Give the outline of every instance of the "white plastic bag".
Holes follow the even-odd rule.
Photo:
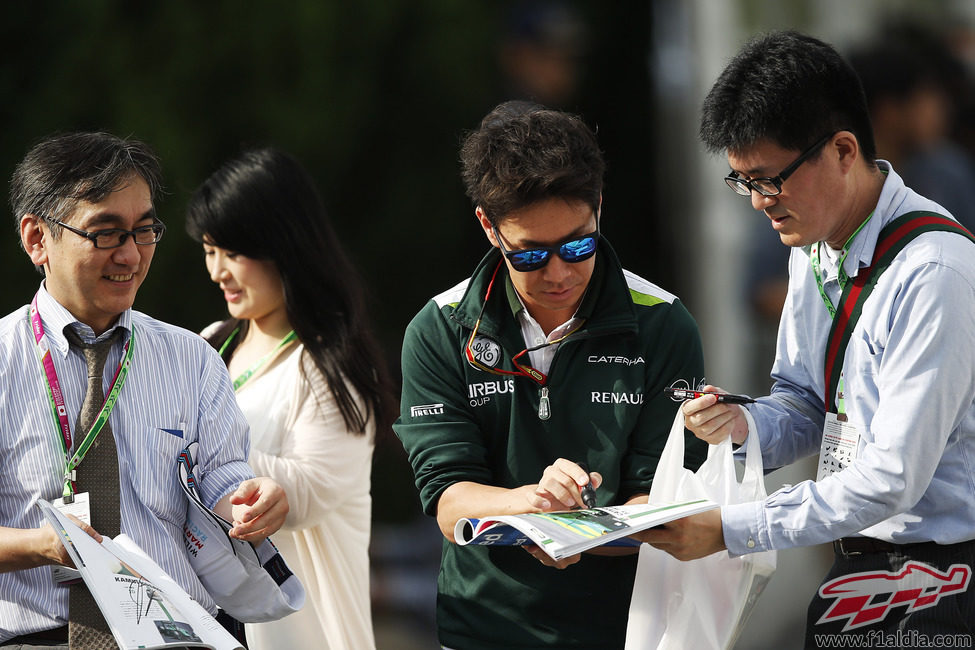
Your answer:
[[[632,650],[664,649],[683,650],[718,650],[732,647],[755,603],[775,569],[776,551],[770,551],[731,558],[726,550],[694,561],[681,562],[665,552],[644,544],[641,548],[630,608],[625,648]],[[684,416],[679,408],[658,466],[649,496],[649,502],[671,502],[699,498],[708,498],[722,505],[762,500],[767,496],[763,478],[763,466],[758,438],[750,418],[750,432],[746,440],[746,462],[741,483],[737,478],[730,437],[718,445],[709,445],[708,458],[695,473],[684,468]]]

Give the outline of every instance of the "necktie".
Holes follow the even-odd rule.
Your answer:
[[[75,486],[77,492],[88,492],[91,512],[91,526],[103,536],[114,537],[120,533],[120,493],[117,446],[110,426],[107,421],[77,470]],[[86,360],[88,379],[86,391],[79,416],[74,429],[75,446],[83,440],[105,401],[103,386],[103,370],[111,347],[123,330],[118,327],[110,338],[94,344],[85,344],[70,326],[63,331],[70,345],[81,350]],[[86,585],[82,582],[70,586],[69,599],[69,648],[74,649],[116,649],[117,645],[107,624]]]

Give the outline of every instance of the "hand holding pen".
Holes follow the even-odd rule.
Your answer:
[[[533,507],[543,511],[554,511],[593,507],[596,501],[595,491],[603,480],[598,472],[589,472],[583,463],[577,463],[564,458],[560,458],[546,468],[529,501]]]
[[[730,436],[734,444],[742,444],[748,434],[748,425],[741,404],[756,402],[752,398],[742,395],[731,395],[714,386],[706,385],[695,391],[680,389],[698,395],[685,397],[681,407],[685,420],[685,427],[697,437],[711,444],[718,444]]]

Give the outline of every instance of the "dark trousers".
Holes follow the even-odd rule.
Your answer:
[[[834,563],[808,607],[805,641],[806,650],[831,647],[892,648],[936,647],[975,647],[975,581],[971,578],[975,567],[975,540],[951,545],[929,543],[894,546],[877,542],[884,550],[841,552],[837,547]],[[854,638],[838,640],[840,636]]]
[[[57,628],[18,636],[0,644],[0,647],[7,648],[11,650],[32,650],[36,648],[68,650],[68,629],[66,624],[64,626]]]
[[[7,648],[11,650],[33,650],[38,647],[46,650],[59,649],[67,650],[67,625],[56,629],[18,636],[0,644],[0,647]],[[244,625],[222,610],[218,610],[216,620],[229,632],[235,637],[246,650],[247,646],[244,631]]]
[[[245,635],[244,624],[239,621],[228,614],[220,608],[215,618],[246,650],[248,648]]]

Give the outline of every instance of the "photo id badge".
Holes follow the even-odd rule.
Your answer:
[[[65,504],[63,498],[59,498],[53,501],[52,505],[63,513],[72,515],[90,526],[90,514],[89,493],[84,492],[75,494],[73,500],[70,504]],[[81,575],[76,569],[59,565],[51,565],[52,577],[57,584],[72,584],[81,581]]]
[[[860,433],[856,425],[847,421],[838,419],[837,414],[833,413],[827,413],[825,423],[816,479],[818,481],[847,467],[857,456]]]

